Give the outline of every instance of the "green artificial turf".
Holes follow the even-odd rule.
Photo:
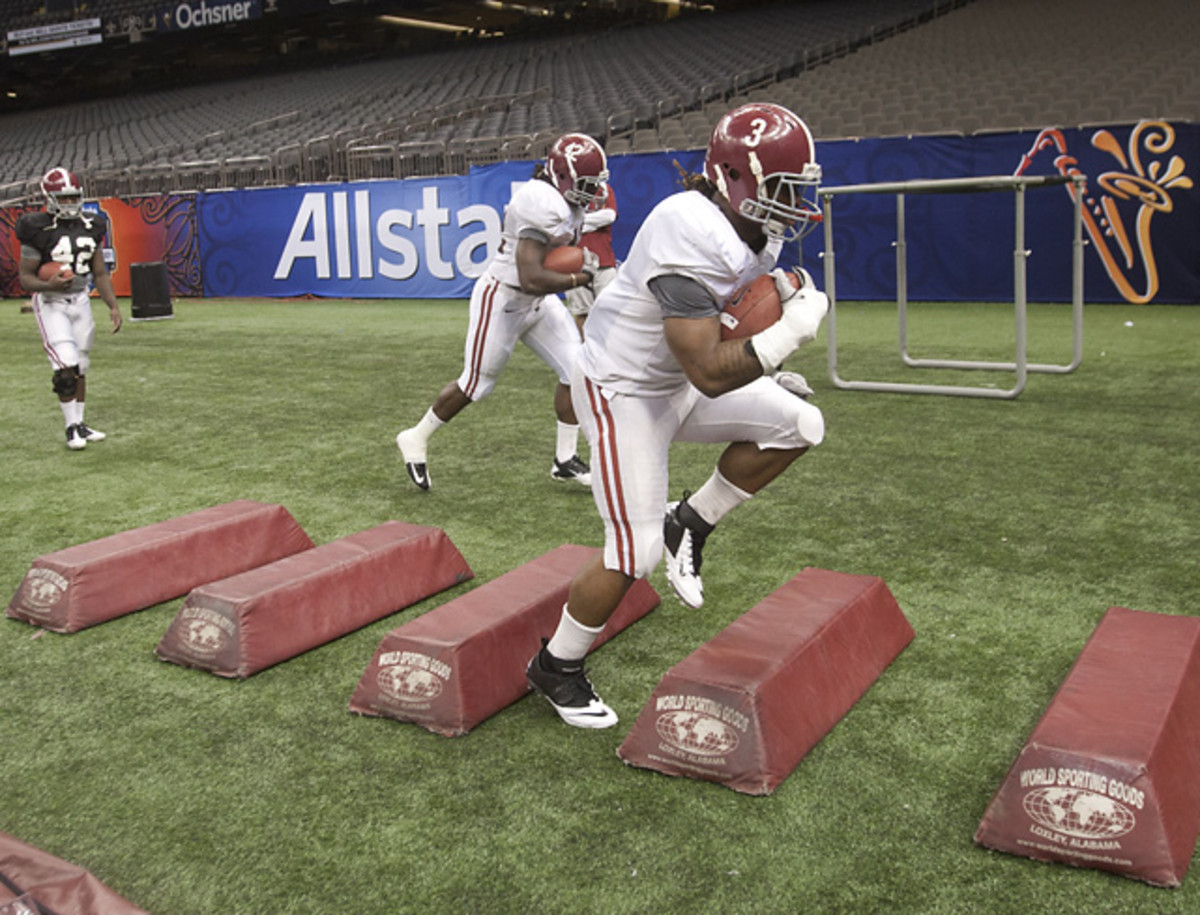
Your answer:
[[[986,851],[972,840],[990,798],[1108,606],[1172,614],[1200,614],[1200,395],[1196,379],[1200,307],[1087,306],[1084,363],[1071,375],[1033,374],[1015,401],[837,391],[826,373],[826,334],[788,363],[808,376],[827,421],[827,440],[721,525],[705,549],[705,608],[692,612],[672,597],[660,567],[651,578],[664,603],[592,656],[590,675],[622,722],[602,733],[568,729],[538,697],[520,700],[460,739],[436,736],[412,724],[350,714],[347,701],[386,632],[565,543],[599,546],[602,531],[588,492],[549,480],[555,434],[552,373],[520,347],[493,396],[463,413],[434,438],[428,455],[435,490],[423,495],[408,482],[393,439],[461,369],[465,302],[177,300],[174,320],[132,323],[111,337],[100,307],[86,420],[110,438],[70,453],[32,318],[11,299],[0,304],[0,447],[5,479],[0,507],[0,584],[6,601],[38,555],[239,498],[283,504],[319,545],[392,519],[442,527],[473,568],[475,579],[241,682],[158,661],[153,652],[182,598],[67,636],[0,619],[0,830],[81,866],[154,915],[448,912],[742,913],[1195,912],[1200,906],[1200,874],[1171,891],[1114,875]],[[662,674],[806,566],[882,577],[915,629],[916,638],[770,797],[749,797],[722,786],[623,766],[615,753]],[[899,363],[894,305],[839,303],[839,371],[843,378],[1011,387],[1012,372],[909,369]],[[1011,305],[913,305],[908,340],[914,356],[1011,361]],[[1029,307],[1029,359],[1046,363],[1071,360],[1069,306]],[[702,485],[720,450],[680,444],[672,453],[672,494]]]

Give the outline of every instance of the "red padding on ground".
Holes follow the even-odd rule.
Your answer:
[[[1200,766],[1200,659],[1200,619],[1111,607],[1101,620],[991,801],[975,835],[975,842],[990,848],[1035,859],[1109,871],[1161,886],[1179,886],[1187,870],[1200,830],[1200,793],[1194,788]]]
[[[232,575],[312,547],[313,542],[284,507],[247,500],[239,500],[46,554],[35,560],[8,607],[7,615],[53,631],[70,633],[186,594],[197,585]]]
[[[879,578],[806,568],[668,671],[658,685],[617,753],[626,763],[674,775],[718,782],[745,794],[770,794],[796,766],[806,753],[839,721],[915,635],[887,586]]]
[[[160,659],[230,677],[243,678],[326,643],[474,576],[470,568],[444,532],[438,528],[390,521],[370,529],[226,579],[201,586],[191,592],[155,650]]]
[[[565,544],[389,632],[381,642],[351,698],[349,707],[352,712],[413,722],[443,736],[460,736],[529,692],[525,677],[526,665],[540,647],[540,638],[556,628],[572,577],[582,567],[601,552],[597,549]],[[647,582],[639,579],[620,604],[597,641],[597,646],[656,608],[661,598]]]
[[[86,870],[27,844],[5,833],[0,833],[0,912],[4,912],[6,905],[20,899],[27,902],[31,899],[45,911],[63,915],[149,915],[144,910],[133,905],[115,893]],[[22,910],[15,905],[10,907],[15,913]],[[39,912],[30,905],[25,910]]]

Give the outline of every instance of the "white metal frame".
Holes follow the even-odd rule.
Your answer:
[[[827,322],[829,376],[836,387],[848,390],[936,394],[1013,400],[1024,390],[1029,372],[1064,374],[1074,371],[1081,363],[1083,344],[1083,256],[1082,205],[1086,175],[1064,176],[996,176],[944,179],[928,179],[845,186],[821,189],[825,244],[824,259],[825,290],[831,302]],[[907,351],[907,262],[904,203],[906,194],[971,192],[1013,190],[1015,199],[1015,245],[1013,253],[1015,332],[1015,356],[1012,362],[912,358]],[[966,386],[842,380],[837,371],[836,301],[832,198],[856,193],[891,193],[897,196],[897,223],[896,258],[900,356],[905,365],[912,367],[1015,371],[1015,385],[1005,389]],[[1025,248],[1025,190],[1030,187],[1067,184],[1073,183],[1074,233],[1072,252],[1073,360],[1067,364],[1028,363],[1026,356],[1027,342],[1026,259],[1031,252]]]

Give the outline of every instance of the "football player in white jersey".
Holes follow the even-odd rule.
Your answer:
[[[776,104],[756,103],[738,107],[719,120],[709,142],[703,176],[690,176],[689,188],[660,202],[643,222],[615,279],[596,300],[584,325],[585,339],[571,384],[576,410],[591,446],[594,499],[605,526],[605,551],[574,577],[557,629],[528,664],[527,679],[569,725],[600,729],[617,723],[617,715],[598,697],[584,671],[584,657],[635,579],[650,575],[666,551],[668,579],[679,597],[693,608],[702,604],[701,548],[716,524],[824,438],[822,412],[801,396],[808,390],[799,375],[778,372],[787,355],[816,336],[829,302],[802,270],[799,290],[775,264],[783,242],[793,240],[821,221],[815,198],[821,175],[810,130],[796,114]],[[775,272],[784,313],[776,323],[746,339],[721,340],[720,307],[737,288],[766,272]],[[728,443],[710,479],[694,494],[668,506],[668,450],[672,441]]]
[[[426,448],[432,434],[470,404],[490,394],[519,340],[536,353],[559,377],[553,404],[558,418],[556,452],[550,474],[553,480],[590,485],[590,468],[577,454],[579,428],[570,393],[570,374],[580,346],[579,331],[557,294],[590,283],[597,270],[595,255],[587,256],[581,273],[560,273],[543,267],[544,256],[553,248],[579,242],[586,210],[602,198],[609,175],[604,151],[594,139],[580,134],[567,134],[556,140],[531,180],[519,186],[506,207],[499,249],[472,289],[462,373],[444,387],[417,425],[401,431],[396,438],[409,477],[418,488],[428,491],[431,485]]]
[[[113,334],[121,329],[122,319],[101,245],[108,228],[103,214],[84,212],[82,188],[78,178],[64,168],[52,168],[39,182],[45,205],[44,210],[23,214],[14,229],[20,243],[19,282],[32,296],[32,305],[43,344],[53,369],[52,388],[57,395],[66,426],[66,443],[71,450],[82,450],[89,442],[104,441],[105,434],[88,426],[84,419],[87,374],[95,331],[89,288],[93,285],[109,309]],[[46,280],[39,277],[39,270],[49,261],[60,265],[67,270]]]

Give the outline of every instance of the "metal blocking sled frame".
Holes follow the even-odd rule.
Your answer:
[[[1024,390],[1029,372],[1060,374],[1073,372],[1082,362],[1083,266],[1082,205],[1086,175],[1057,176],[996,176],[944,179],[927,179],[821,188],[825,246],[824,257],[825,290],[831,302],[827,322],[829,375],[836,387],[847,390],[949,395],[1013,400]],[[913,358],[907,351],[907,267],[904,200],[906,194],[980,192],[1013,190],[1015,202],[1015,245],[1013,253],[1015,329],[1015,359],[1011,362]],[[897,222],[896,259],[900,357],[909,367],[1015,371],[1015,384],[1007,389],[967,386],[843,380],[837,373],[835,254],[833,240],[833,197],[855,194],[896,194]],[[1026,259],[1031,252],[1025,248],[1025,190],[1030,187],[1068,184],[1073,183],[1074,233],[1072,252],[1073,361],[1064,365],[1027,362],[1026,283]]]

